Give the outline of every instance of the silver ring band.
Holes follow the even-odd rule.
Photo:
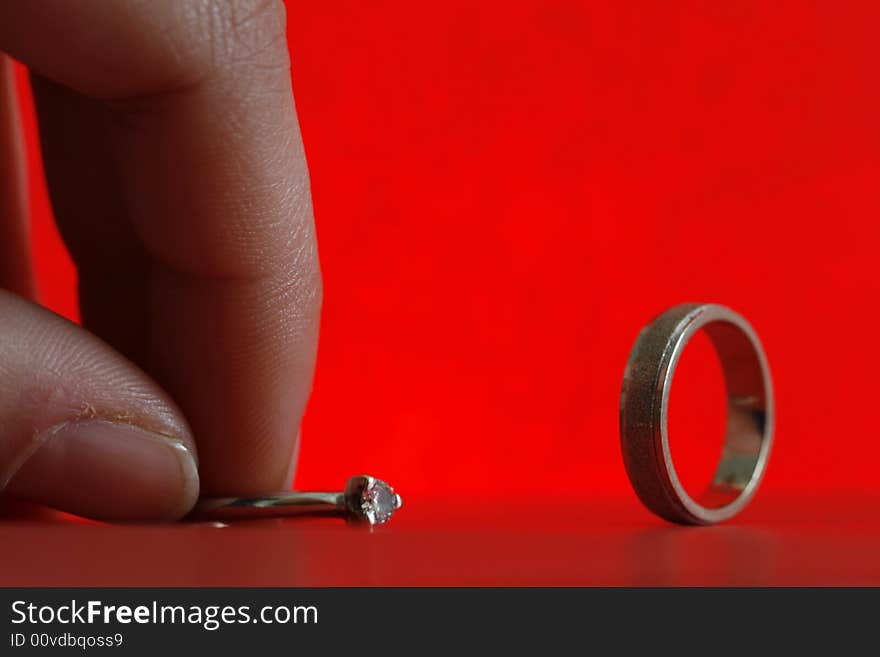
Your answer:
[[[668,309],[642,330],[635,343],[625,370],[620,407],[620,435],[625,468],[638,497],[651,511],[670,521],[687,524],[712,524],[731,518],[743,508],[754,495],[764,473],[773,441],[774,403],[769,367],[758,337],[746,320],[726,307],[712,304],[685,304]],[[728,406],[726,435],[722,455],[709,488],[695,499],[687,493],[677,475],[670,452],[667,422],[670,389],[678,361],[690,338],[701,329],[708,335],[719,357],[724,374]]]
[[[241,519],[271,518],[310,515],[338,516],[357,522],[366,522],[371,525],[388,523],[394,513],[402,507],[402,499],[387,482],[365,475],[358,475],[348,478],[344,491],[330,492],[287,491],[256,497],[204,498],[198,502],[188,517],[193,520],[223,521]]]

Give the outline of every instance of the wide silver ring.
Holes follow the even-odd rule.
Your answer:
[[[620,411],[620,435],[625,468],[638,497],[651,511],[670,521],[687,524],[712,524],[732,518],[752,499],[763,477],[773,443],[774,405],[771,377],[766,357],[756,333],[745,319],[726,307],[713,304],[685,304],[671,308],[654,319],[638,336],[626,367],[622,389]],[[727,400],[727,426],[722,454],[712,481],[707,490],[694,498],[684,488],[676,472],[670,451],[667,421],[670,391],[677,364],[689,340],[701,329],[708,335],[719,357],[724,375]]]

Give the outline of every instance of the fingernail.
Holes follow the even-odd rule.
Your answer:
[[[197,498],[199,484],[196,464],[191,450],[181,441],[128,424],[97,420],[68,422],[55,428],[43,439],[43,443],[22,468],[11,483],[11,489],[20,494],[20,488],[31,489],[28,498],[41,497],[40,502],[78,514],[107,519],[141,520],[178,518],[189,510]]]

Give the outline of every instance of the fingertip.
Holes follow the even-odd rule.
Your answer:
[[[181,440],[127,424],[102,420],[87,420],[65,423],[52,429],[45,435],[38,438],[39,445],[11,479],[7,489],[13,494],[64,511],[100,520],[153,521],[176,520],[185,515],[195,503],[199,490],[198,471],[193,453]]]

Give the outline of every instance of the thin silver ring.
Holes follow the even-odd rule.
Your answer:
[[[342,492],[286,491],[255,497],[205,498],[199,501],[189,515],[188,519],[219,521],[264,518],[288,517],[308,515],[338,516],[354,522],[365,522],[370,525],[383,524],[389,521],[394,513],[402,507],[402,499],[387,482],[368,475],[357,475],[349,478]]]
[[[626,367],[622,389],[620,411],[620,435],[625,468],[638,497],[651,511],[670,521],[686,524],[712,524],[729,519],[745,507],[753,497],[763,477],[772,447],[774,424],[774,400],[769,366],[758,336],[745,319],[726,307],[713,304],[684,304],[672,308],[655,318],[638,336]],[[708,335],[719,357],[724,375],[727,399],[727,423],[724,447],[712,482],[704,493],[694,498],[684,488],[676,472],[670,451],[668,431],[668,407],[672,382],[679,359],[690,338],[701,329]]]

